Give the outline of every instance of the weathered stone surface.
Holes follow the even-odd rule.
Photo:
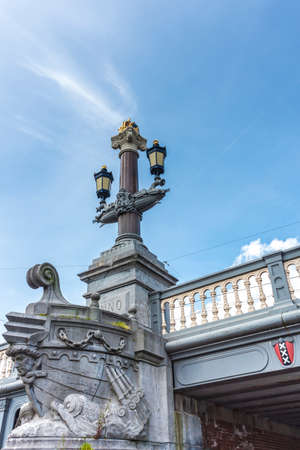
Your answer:
[[[117,244],[109,250],[102,253],[100,257],[94,260],[92,264],[86,272],[79,274],[80,278],[87,283],[87,292],[85,295],[88,305],[92,295],[96,292],[100,294],[100,309],[113,312],[120,314],[128,314],[130,309],[136,308],[136,317],[139,323],[147,327],[151,328],[151,313],[149,299],[149,293],[155,291],[159,291],[167,288],[174,284],[177,280],[166,271],[164,264],[158,261],[157,257],[148,250],[147,247],[137,240],[131,239]]]
[[[4,449],[5,450],[76,450],[80,450],[80,447],[84,444],[90,444],[92,450],[174,450],[178,447],[173,443],[162,443],[157,441],[149,442],[142,442],[123,440],[108,439],[102,440],[71,438],[63,438],[59,439],[53,438],[38,438],[34,439],[12,438],[8,442]],[[197,449],[197,447],[188,447],[191,449]]]
[[[134,448],[173,448],[175,442],[171,370],[167,363],[163,339],[150,330],[150,315],[148,305],[147,289],[135,283],[119,289],[129,289],[127,315],[119,315],[108,310],[98,311],[93,300],[89,307],[43,301],[35,304],[32,310],[37,311],[36,305],[43,303],[47,312],[41,316],[24,314],[10,313],[5,337],[10,346],[7,353],[14,359],[16,368],[23,382],[30,402],[22,407],[18,427],[13,430],[8,440],[7,448],[54,448],[64,441],[64,448],[78,449],[76,439],[92,439],[92,448]],[[140,308],[136,308],[140,298]],[[107,295],[108,302],[113,298]]]

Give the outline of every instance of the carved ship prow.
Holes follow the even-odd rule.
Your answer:
[[[40,317],[11,313],[7,315],[9,322],[5,325],[9,331],[3,335],[11,346],[8,351],[9,355],[16,358],[16,369],[20,366],[18,356],[25,354],[28,358],[32,357],[34,361],[33,367],[25,374],[21,377],[25,385],[27,394],[36,412],[42,417],[50,407],[53,401],[63,402],[68,395],[76,393],[85,395],[88,399],[97,401],[103,404],[109,400],[110,396],[111,385],[108,373],[110,367],[134,370],[132,361],[126,357],[126,347],[130,346],[131,333],[108,324],[99,326],[99,322],[91,319],[88,308],[72,305],[76,311],[75,317],[64,317],[64,311],[60,305],[50,305],[50,315],[57,316],[50,319]],[[117,319],[109,313],[104,314],[112,321]],[[23,328],[22,333],[17,331]]]
[[[26,314],[12,313],[7,314],[8,321],[5,325],[8,331],[3,336],[10,345],[6,353],[13,358],[17,370],[24,384],[34,415],[40,418],[41,427],[37,427],[36,436],[45,432],[46,424],[52,434],[54,429],[63,435],[98,436],[111,436],[116,434],[121,437],[134,438],[141,434],[150,414],[142,389],[137,387],[138,375],[138,364],[134,357],[132,322],[130,318],[107,311],[101,311],[95,299],[90,307],[72,305],[63,298],[60,289],[56,270],[49,264],[36,266],[28,280],[33,287],[44,286],[44,296],[39,302],[28,305]],[[99,416],[105,412],[107,417],[101,425],[101,434],[99,428]],[[24,424],[12,432],[17,436],[22,430],[28,424]],[[57,417],[55,424],[51,418],[54,412]],[[134,427],[129,426],[133,419]]]

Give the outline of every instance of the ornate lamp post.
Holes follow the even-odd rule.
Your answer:
[[[125,239],[136,239],[142,241],[140,234],[140,222],[142,218],[142,214],[160,201],[165,195],[168,189],[157,189],[158,185],[163,185],[165,181],[160,179],[160,174],[164,173],[164,159],[166,156],[166,151],[165,147],[160,147],[158,141],[154,141],[153,147],[147,150],[146,145],[147,141],[140,134],[137,124],[129,119],[124,121],[119,129],[119,133],[111,138],[112,146],[113,149],[119,150],[120,166],[120,188],[115,202],[105,205],[105,198],[101,203],[97,211],[101,211],[94,221],[102,224],[118,222],[118,236],[116,242]],[[139,151],[146,151],[150,162],[150,172],[156,176],[155,181],[149,189],[138,190],[138,163]],[[101,172],[94,176],[98,176]]]

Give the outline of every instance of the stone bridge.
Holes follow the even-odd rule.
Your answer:
[[[173,365],[174,391],[200,401],[211,402],[215,405],[270,419],[275,422],[296,426],[300,425],[300,277],[300,246],[287,251],[270,254],[260,259],[224,270],[168,289],[164,291],[151,294],[152,326],[156,331],[162,332],[166,340],[166,348]]]
[[[163,270],[163,265],[140,244],[131,241],[127,246],[120,245],[102,254],[80,277],[88,282],[87,304],[95,291],[100,291],[100,308],[103,315],[110,313],[127,321],[140,308],[142,321],[148,318],[152,323],[142,323],[134,341],[135,357],[141,366],[148,364],[142,374],[148,374],[143,386],[150,400],[152,392],[152,386],[156,386],[152,404],[153,413],[150,417],[149,442],[146,447],[140,447],[138,443],[130,443],[132,449],[144,448],[173,450],[234,449],[246,448],[250,450],[282,449],[297,450],[300,445],[300,390],[300,247],[267,255],[263,258],[240,265],[182,284],[158,291],[157,286],[173,285],[176,280]],[[12,359],[5,354],[7,343],[0,346],[0,447],[6,443],[10,432],[18,423],[20,407],[27,401],[22,380],[17,375]],[[134,307],[129,303],[130,299],[136,299]],[[110,311],[115,300],[116,312]],[[147,311],[150,297],[151,315]],[[149,373],[153,379],[149,383]],[[82,312],[84,307],[77,306]],[[68,308],[77,308],[71,304]]]

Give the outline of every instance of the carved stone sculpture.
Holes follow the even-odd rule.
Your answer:
[[[110,317],[111,313],[106,312],[106,321],[87,320],[95,308],[81,307],[67,303],[60,292],[58,276],[54,267],[48,264],[34,266],[29,272],[27,278],[31,287],[44,286],[44,294],[40,302],[47,305],[47,311],[43,316],[14,313],[8,314],[7,332],[3,335],[10,345],[6,354],[13,359],[16,369],[24,384],[29,400],[21,409],[18,427],[11,432],[10,438],[66,437],[135,439],[142,436],[150,415],[150,411],[142,389],[137,386],[137,376],[138,366],[132,351],[132,335],[129,318],[125,327],[121,328],[113,325],[115,316]],[[33,309],[39,309],[35,303]]]

